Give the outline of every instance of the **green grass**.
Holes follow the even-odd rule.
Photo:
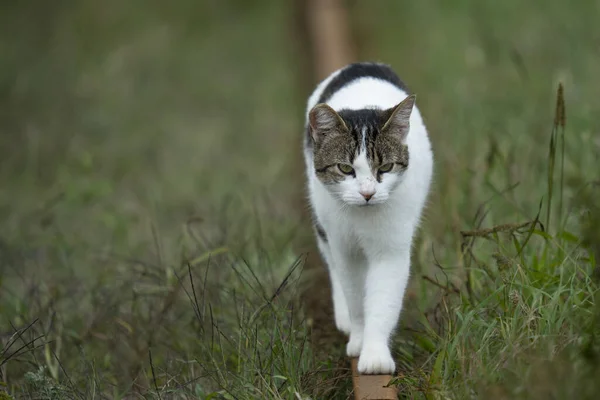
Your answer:
[[[311,232],[298,207],[303,188],[303,165],[298,165],[306,91],[302,55],[295,52],[290,10],[284,2],[131,2],[28,2],[0,5],[0,397],[58,399],[68,398],[351,399],[351,382],[342,339],[318,324],[314,302],[323,296],[317,271],[306,267],[298,247]],[[351,11],[361,58],[390,62],[418,96],[418,102],[431,133],[437,161],[434,189],[413,257],[413,276],[394,350],[399,368],[395,380],[404,398],[543,398],[592,398],[598,390],[600,315],[597,304],[599,243],[598,100],[598,6],[592,2],[530,1],[444,3],[427,0],[416,2],[352,2]],[[567,125],[554,124],[558,82],[563,84]]]

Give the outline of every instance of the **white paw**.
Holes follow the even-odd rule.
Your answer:
[[[347,345],[346,352],[348,357],[357,357],[361,354],[362,344],[362,335],[356,334],[351,334],[350,339]]]
[[[395,370],[395,363],[387,346],[365,346],[361,352],[358,363],[358,372],[361,374],[393,374]]]
[[[347,335],[350,335],[351,330],[351,326],[349,316],[347,313],[345,315],[341,313],[336,313],[335,316],[335,322],[337,329]]]

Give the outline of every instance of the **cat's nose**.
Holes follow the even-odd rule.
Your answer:
[[[376,192],[372,190],[368,191],[365,191],[361,190],[359,192],[367,202],[372,198],[375,193]]]

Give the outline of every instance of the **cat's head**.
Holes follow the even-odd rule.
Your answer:
[[[385,110],[372,109],[352,110],[341,110],[337,112],[325,104],[317,104],[309,113],[309,131],[313,149],[314,168],[317,177],[334,197],[349,205],[365,206],[385,203],[392,192],[400,182],[409,162],[409,155],[406,139],[410,129],[410,117],[416,97],[412,94],[395,107]]]

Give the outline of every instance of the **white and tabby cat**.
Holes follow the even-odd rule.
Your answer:
[[[336,327],[350,336],[346,353],[351,357],[359,356],[358,369],[363,374],[393,373],[396,367],[389,348],[390,337],[398,321],[409,276],[411,246],[427,197],[432,177],[433,156],[426,129],[415,103],[415,96],[408,96],[406,87],[388,65],[357,62],[335,72],[318,85],[308,102],[305,144],[304,148],[311,205],[314,213],[318,245],[329,270],[332,287]]]

